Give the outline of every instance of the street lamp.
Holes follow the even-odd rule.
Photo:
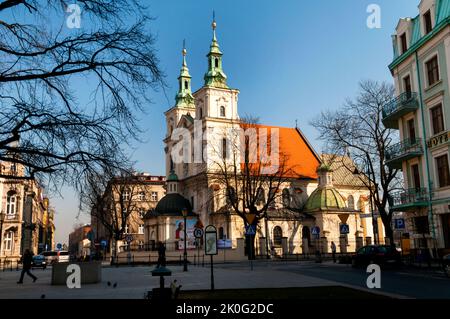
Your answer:
[[[188,210],[185,208],[182,209],[182,213],[184,220],[184,260],[183,271],[188,271],[187,266],[187,226],[186,224],[187,220]]]
[[[3,224],[5,216],[6,216],[3,211],[0,211],[0,255],[2,251],[3,231]]]

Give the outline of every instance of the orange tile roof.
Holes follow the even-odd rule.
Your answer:
[[[320,158],[314,150],[300,130],[296,128],[290,128],[257,124],[241,124],[242,127],[254,127],[259,129],[263,128],[267,128],[268,140],[270,144],[270,138],[271,130],[278,129],[279,133],[279,141],[280,147],[279,152],[281,157],[285,158],[285,164],[283,170],[288,171],[285,177],[300,178],[308,178],[317,179],[318,177],[316,170],[320,164]],[[280,164],[284,161],[280,158]]]

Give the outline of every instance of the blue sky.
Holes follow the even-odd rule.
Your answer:
[[[181,64],[182,39],[186,39],[188,65],[192,78],[193,91],[202,86],[207,64],[206,56],[212,37],[211,27],[212,11],[216,11],[218,41],[224,54],[223,63],[229,86],[240,90],[239,113],[258,116],[263,124],[294,127],[296,118],[300,127],[317,151],[321,152],[321,145],[317,138],[317,131],[308,124],[323,110],[340,108],[346,98],[355,96],[359,80],[368,79],[393,82],[387,66],[392,60],[391,36],[400,17],[417,16],[419,0],[348,0],[284,1],[262,0],[167,0],[149,2],[151,16],[156,17],[150,28],[156,34],[158,55],[169,86],[166,90],[152,93],[154,104],[148,105],[147,114],[141,117],[141,127],[145,129],[144,143],[136,145],[133,154],[138,169],[155,175],[164,174],[163,138],[165,133],[165,122],[163,113],[173,105],[177,87],[177,78]],[[90,222],[88,216],[84,214],[77,220],[78,209],[76,196],[71,189],[62,189],[63,198],[54,196],[52,204],[56,209],[56,242],[68,242],[68,234],[76,223]],[[381,29],[370,29],[366,26],[367,6],[374,3],[381,7]]]

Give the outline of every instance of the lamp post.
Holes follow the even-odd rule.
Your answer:
[[[182,213],[184,220],[184,258],[183,271],[188,271],[187,266],[187,226],[186,221],[187,223],[187,218],[188,210],[185,208],[182,209]]]
[[[3,211],[0,211],[0,255],[2,251],[3,232],[3,224],[5,216],[6,216]],[[0,256],[1,258],[1,254]]]

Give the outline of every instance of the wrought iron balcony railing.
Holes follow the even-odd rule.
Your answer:
[[[418,207],[423,207],[428,206],[430,198],[430,194],[427,188],[412,188],[414,189],[409,189],[392,195],[392,205],[391,209],[395,211],[411,209]]]
[[[423,143],[422,139],[418,138],[411,139],[407,138],[401,142],[391,146],[388,148],[386,150],[385,158],[388,165],[395,168],[401,168],[403,161],[419,156],[423,154]]]
[[[398,128],[398,119],[408,113],[417,109],[419,105],[418,100],[418,94],[415,92],[404,92],[384,106],[382,111],[383,119],[383,124],[388,128]]]

